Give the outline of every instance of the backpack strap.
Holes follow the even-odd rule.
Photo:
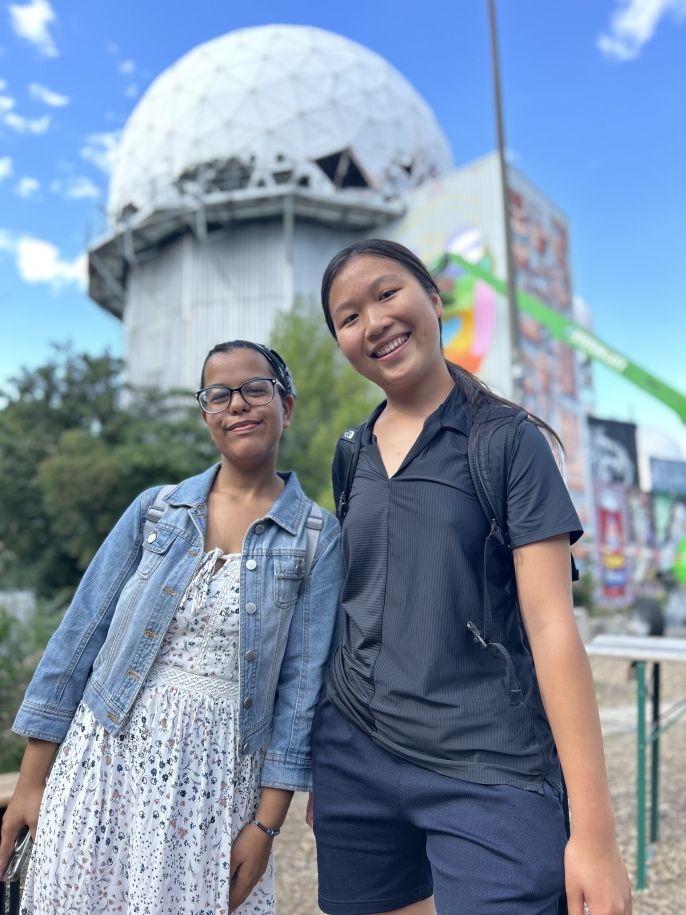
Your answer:
[[[312,501],[310,513],[306,521],[306,533],[307,537],[305,563],[303,581],[307,579],[311,570],[319,537],[324,525],[323,514],[321,507]]]
[[[509,547],[509,536],[507,518],[507,479],[515,438],[520,425],[527,417],[526,412],[503,405],[487,403],[478,410],[471,424],[468,442],[468,457],[470,471],[481,507],[490,524],[496,523],[505,542]]]
[[[168,506],[167,497],[176,489],[178,484],[168,484],[161,487],[154,501],[147,510],[146,517],[143,528],[143,539],[146,540],[149,535],[153,532],[155,527],[161,518]]]
[[[471,619],[467,626],[475,640],[482,648],[495,652],[502,649],[497,643],[490,642],[493,615],[488,567],[493,540],[511,549],[507,521],[507,476],[517,430],[527,414],[523,411],[499,404],[486,403],[478,410],[471,423],[468,441],[468,459],[470,472],[481,508],[490,525],[490,532],[484,544],[483,561],[483,615],[482,630]],[[514,685],[510,690],[510,701],[516,705],[521,697]]]
[[[342,525],[349,506],[349,498],[359,457],[364,430],[366,429],[367,423],[363,423],[358,427],[348,430],[341,435],[337,444],[332,467],[332,477],[336,516]]]
[[[510,546],[507,512],[507,479],[515,438],[521,423],[530,420],[526,411],[496,404],[486,404],[478,410],[470,428],[468,450],[470,471],[482,509],[491,524],[496,521],[506,545]],[[548,443],[561,475],[565,478],[564,454],[557,441],[541,428],[542,434]],[[579,580],[579,572],[570,549],[570,568],[572,581]]]

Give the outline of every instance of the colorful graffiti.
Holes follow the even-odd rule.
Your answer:
[[[447,359],[462,366],[471,372],[478,373],[483,359],[489,349],[494,333],[496,318],[496,293],[488,284],[470,274],[455,262],[450,262],[434,277],[444,304],[443,320],[443,335],[444,353]],[[447,250],[454,251],[486,269],[491,270],[490,257],[481,244],[476,229],[466,229],[456,235],[449,245]]]

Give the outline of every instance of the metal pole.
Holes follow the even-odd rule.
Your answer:
[[[637,660],[636,665],[637,695],[637,815],[636,889],[645,889],[646,881],[646,854],[645,831],[646,783],[646,727],[645,704],[646,693],[645,682],[645,662]]]
[[[650,837],[651,843],[657,843],[659,835],[659,781],[660,773],[659,769],[660,743],[660,662],[653,662],[652,689],[652,736],[651,759],[651,824]]]
[[[519,316],[516,297],[516,280],[512,247],[512,233],[510,217],[509,185],[508,183],[502,108],[496,19],[495,0],[488,0],[488,6],[494,94],[502,200],[503,204],[503,222],[506,257],[507,289],[511,360],[512,399],[518,402],[521,398],[521,374],[522,370],[520,348]]]

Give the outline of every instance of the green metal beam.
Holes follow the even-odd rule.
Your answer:
[[[645,888],[647,880],[646,852],[646,728],[645,702],[646,698],[645,665],[644,661],[636,661],[637,707],[637,801],[636,821],[637,825],[636,874],[636,888],[640,890]]]
[[[587,330],[526,292],[520,290],[517,294],[517,307],[532,317],[542,325],[556,338],[604,365],[664,403],[676,412],[682,421],[686,424],[686,396],[659,379],[595,336]],[[439,273],[450,260],[472,275],[480,279],[502,295],[507,295],[506,282],[497,278],[484,268],[469,262],[459,255],[447,252],[430,267],[432,273]]]

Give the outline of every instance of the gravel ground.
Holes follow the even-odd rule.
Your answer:
[[[661,741],[660,837],[648,869],[648,885],[646,890],[634,893],[634,915],[686,915],[686,832],[683,827],[686,810],[686,716],[665,733]],[[592,665],[603,725],[608,772],[613,799],[620,844],[631,875],[635,870],[635,778],[636,764],[635,729],[635,682],[628,677],[628,664],[621,660],[593,658]],[[282,834],[276,842],[278,915],[318,915],[316,887],[316,859],[313,836],[304,819],[306,797],[297,794]],[[665,708],[676,700],[686,698],[686,665],[662,664],[662,698]]]

